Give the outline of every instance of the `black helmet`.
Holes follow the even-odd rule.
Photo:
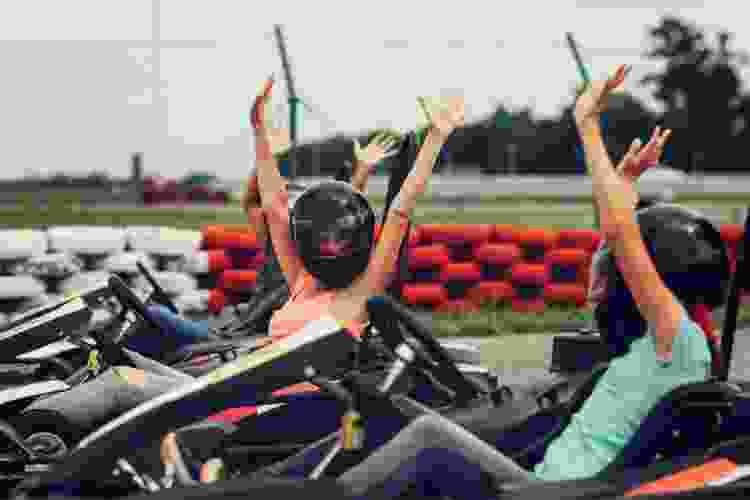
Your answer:
[[[726,301],[730,274],[730,263],[725,245],[717,228],[699,212],[672,204],[656,203],[636,211],[636,217],[645,245],[657,271],[664,283],[684,306],[689,308],[697,304],[705,304],[710,310],[720,306]],[[594,306],[594,317],[602,337],[609,347],[611,356],[624,355],[632,341],[646,333],[647,326],[605,242],[594,257],[592,264],[592,281],[594,290],[591,299]]]
[[[343,288],[351,284],[355,278],[363,272],[368,265],[374,239],[375,215],[366,198],[347,183],[338,181],[326,181],[310,187],[301,194],[294,203],[290,215],[290,233],[307,271],[327,288]]]

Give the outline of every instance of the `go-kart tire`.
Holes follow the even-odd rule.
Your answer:
[[[58,252],[66,252],[75,254],[96,255],[108,255],[124,251],[126,244],[126,234],[123,228],[107,226],[98,226],[75,225],[71,226],[57,226],[49,228],[47,232],[50,248]]]
[[[46,289],[43,283],[36,279],[30,276],[4,276],[0,278],[0,300],[17,299],[32,299],[40,297],[45,293]]]
[[[145,252],[155,256],[164,257],[180,257],[188,253],[197,251],[201,247],[202,237],[200,231],[150,226],[132,226],[127,228],[127,241],[131,249],[138,252]]]
[[[9,423],[14,427],[22,438],[28,443],[32,440],[32,445],[42,446],[61,445],[61,449],[50,449],[48,452],[51,458],[63,457],[86,435],[85,431],[74,425],[61,415],[55,412],[44,410],[31,410],[9,419]]]
[[[152,273],[157,283],[163,288],[164,292],[168,297],[172,298],[195,291],[199,288],[196,278],[190,275],[185,273],[166,271]],[[145,277],[141,275],[134,280],[134,288],[144,290],[151,290],[151,286]]]
[[[37,230],[18,230],[8,229],[6,230],[0,230],[0,240],[3,244],[0,248],[0,261],[12,261],[26,259],[47,253],[48,242],[46,232]]]

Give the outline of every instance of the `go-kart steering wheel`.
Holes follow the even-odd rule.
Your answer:
[[[109,287],[114,295],[124,308],[132,310],[151,327],[156,329],[156,331],[161,331],[161,325],[152,317],[143,301],[132,291],[122,279],[115,275],[111,275],[108,282]]]
[[[161,286],[147,268],[141,261],[137,261],[136,265],[138,269],[144,276],[153,289],[152,293],[149,298],[149,299],[168,308],[172,312],[177,315],[179,315],[179,311],[173,301],[169,297]]]
[[[428,370],[435,373],[441,381],[449,382],[449,386],[456,394],[456,398],[467,403],[486,391],[459,371],[450,355],[415,315],[411,311],[389,296],[376,296],[368,299],[366,307],[371,321],[378,331],[389,348],[393,351],[400,343],[406,343],[415,349],[415,354],[422,364],[427,364]],[[418,341],[418,346],[408,340],[398,326],[400,324],[405,328],[407,333]]]

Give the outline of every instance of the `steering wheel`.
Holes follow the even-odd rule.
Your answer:
[[[136,265],[138,269],[144,276],[153,289],[149,299],[168,308],[172,312],[177,315],[179,315],[179,311],[173,301],[169,297],[161,286],[143,263],[137,260]]]
[[[381,335],[385,343],[393,350],[401,343],[405,343],[414,349],[416,356],[421,364],[426,366],[427,370],[435,373],[441,382],[450,387],[456,394],[456,398],[466,403],[487,392],[474,381],[466,377],[456,366],[451,356],[422,323],[410,310],[389,296],[376,296],[368,299],[366,307],[371,321]],[[399,324],[403,326],[408,334],[416,339],[417,343],[409,340],[399,328]]]
[[[115,275],[111,275],[108,282],[109,286],[113,294],[124,307],[133,311],[151,327],[160,332],[161,326],[151,315],[148,311],[144,303],[127,285],[122,279]]]
[[[217,329],[221,335],[231,336],[235,332],[243,331],[251,328],[257,323],[266,317],[271,315],[272,312],[285,302],[288,295],[288,287],[285,283],[281,283],[274,289],[270,291],[265,291],[262,296],[256,295],[250,302],[251,311],[240,321],[235,319]],[[261,334],[266,332],[257,332]]]

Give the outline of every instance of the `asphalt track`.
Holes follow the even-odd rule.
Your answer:
[[[476,197],[496,195],[522,195],[526,194],[541,195],[577,196],[590,195],[592,190],[590,177],[586,175],[572,176],[518,176],[506,175],[490,176],[461,174],[463,175],[434,175],[430,180],[429,191],[434,194],[445,196],[459,196]],[[750,193],[750,176],[740,175],[725,176],[719,175],[701,176],[688,176],[680,181],[666,176],[645,182],[638,183],[645,189],[660,191],[664,189],[671,189],[676,193],[698,193],[739,194]],[[384,176],[372,176],[368,182],[368,193],[385,195],[388,178]],[[237,191],[244,190],[244,181],[234,181],[228,184]],[[306,185],[317,181],[330,179],[321,177],[299,179]]]

